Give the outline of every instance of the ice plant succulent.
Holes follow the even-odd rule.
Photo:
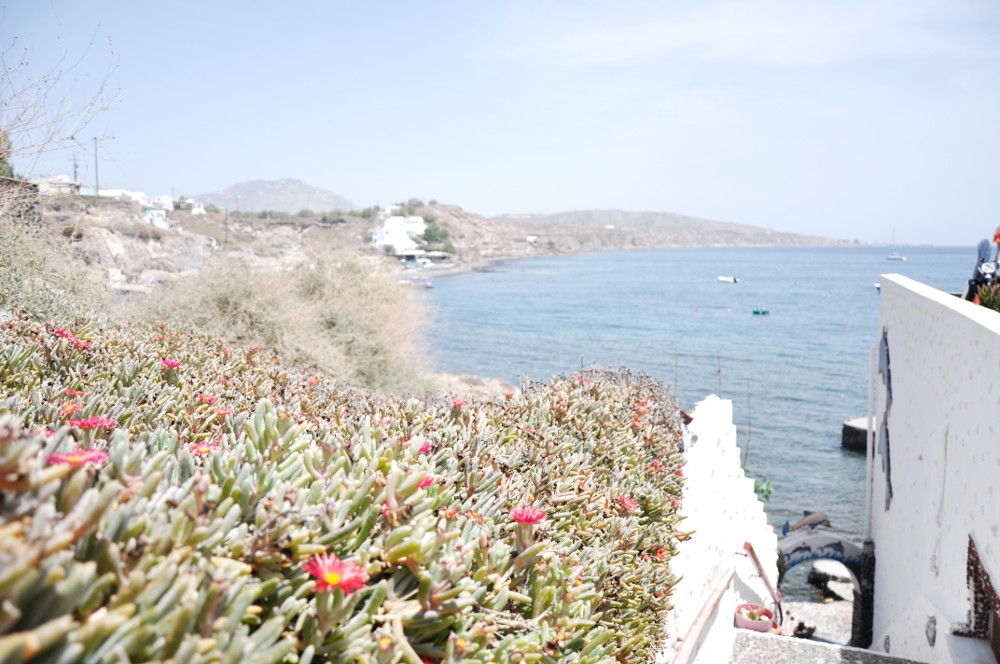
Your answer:
[[[525,505],[510,510],[510,518],[516,522],[515,531],[515,549],[519,554],[532,545],[534,538],[535,526],[546,518],[546,513],[539,509],[529,505]]]
[[[47,464],[68,464],[76,467],[80,467],[89,464],[102,464],[107,461],[109,454],[103,450],[91,449],[85,450],[78,447],[67,453],[53,453],[47,456]]]
[[[113,419],[95,416],[86,418],[69,420],[70,425],[78,428],[87,430],[96,429],[112,429],[118,426],[117,420]]]
[[[192,455],[198,457],[207,456],[220,447],[220,443],[216,441],[202,441],[198,442],[192,443],[188,446],[188,449]]]
[[[635,500],[626,494],[622,494],[617,497],[617,500],[621,506],[623,508],[627,511],[635,511],[638,507],[638,506]]]
[[[176,360],[168,358],[163,358],[161,363],[164,368],[169,369],[175,369],[181,366],[182,362],[180,360]]]
[[[341,561],[336,554],[317,554],[313,556],[303,565],[303,569],[317,579],[314,589],[315,592],[340,589],[347,595],[365,586],[369,578],[368,574],[362,566],[352,561]]]
[[[521,524],[535,524],[545,519],[546,513],[539,509],[529,506],[522,506],[511,510],[510,517],[515,521]]]

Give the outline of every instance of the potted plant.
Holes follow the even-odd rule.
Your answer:
[[[773,612],[759,604],[744,603],[736,606],[735,617],[735,627],[763,632],[767,632],[771,629],[774,616]]]

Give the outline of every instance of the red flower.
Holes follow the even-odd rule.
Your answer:
[[[460,408],[465,405],[465,401],[459,398],[453,399],[452,404],[453,408]]]
[[[316,377],[312,377],[308,380],[308,384],[311,386],[316,386],[320,384],[320,380]]]
[[[998,226],[995,231],[993,238],[994,243],[998,245],[999,248],[1000,246],[1000,226]]]
[[[674,471],[675,476],[682,477],[684,476],[683,473],[682,469],[679,468]]]
[[[511,391],[509,391],[504,393],[504,398],[508,400],[512,399],[515,395],[515,392]]]
[[[206,394],[200,392],[196,395],[198,399],[201,403],[211,405],[217,400],[217,396]]]
[[[534,524],[546,519],[546,514],[542,511],[529,505],[530,506],[522,506],[511,510],[510,517],[519,523],[526,524]]]
[[[617,496],[618,501],[622,507],[629,511],[635,511],[638,506],[635,500],[628,496],[624,494]]]
[[[420,454],[428,454],[432,452],[433,448],[430,442],[424,442],[418,450]]]
[[[425,489],[433,485],[435,480],[433,476],[428,475],[421,479],[418,484],[418,488]]]
[[[188,448],[192,455],[198,457],[207,456],[214,450],[219,448],[220,444],[215,441],[204,441],[200,442],[191,443]]]
[[[100,417],[91,417],[82,419],[73,419],[69,420],[69,425],[83,429],[111,429],[118,426],[117,421],[113,419]]]
[[[333,590],[339,588],[343,591],[345,595],[365,586],[369,578],[368,574],[362,566],[354,562],[340,560],[335,554],[318,554],[313,556],[303,565],[303,569],[318,579],[313,591]]]
[[[80,467],[92,463],[102,464],[107,461],[109,455],[107,451],[93,449],[85,450],[78,447],[66,454],[56,453],[50,454],[47,458],[47,464],[62,463],[70,464],[75,467]]]
[[[162,367],[169,369],[174,369],[180,367],[182,363],[180,360],[176,360],[168,358],[162,358]]]

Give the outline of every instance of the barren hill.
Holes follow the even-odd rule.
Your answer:
[[[357,208],[350,200],[324,189],[311,186],[297,179],[283,179],[279,180],[260,180],[238,183],[220,191],[192,196],[193,199],[205,205],[211,204],[223,209],[247,212],[273,211],[294,214],[304,210],[309,210],[320,213],[337,210],[348,211]]]

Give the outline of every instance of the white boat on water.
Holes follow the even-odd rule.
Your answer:
[[[887,260],[905,261],[907,260],[906,256],[897,251],[894,251],[887,255]]]
[[[727,276],[721,275],[717,277],[717,281],[721,282],[732,283],[739,283],[738,277],[734,276]]]

